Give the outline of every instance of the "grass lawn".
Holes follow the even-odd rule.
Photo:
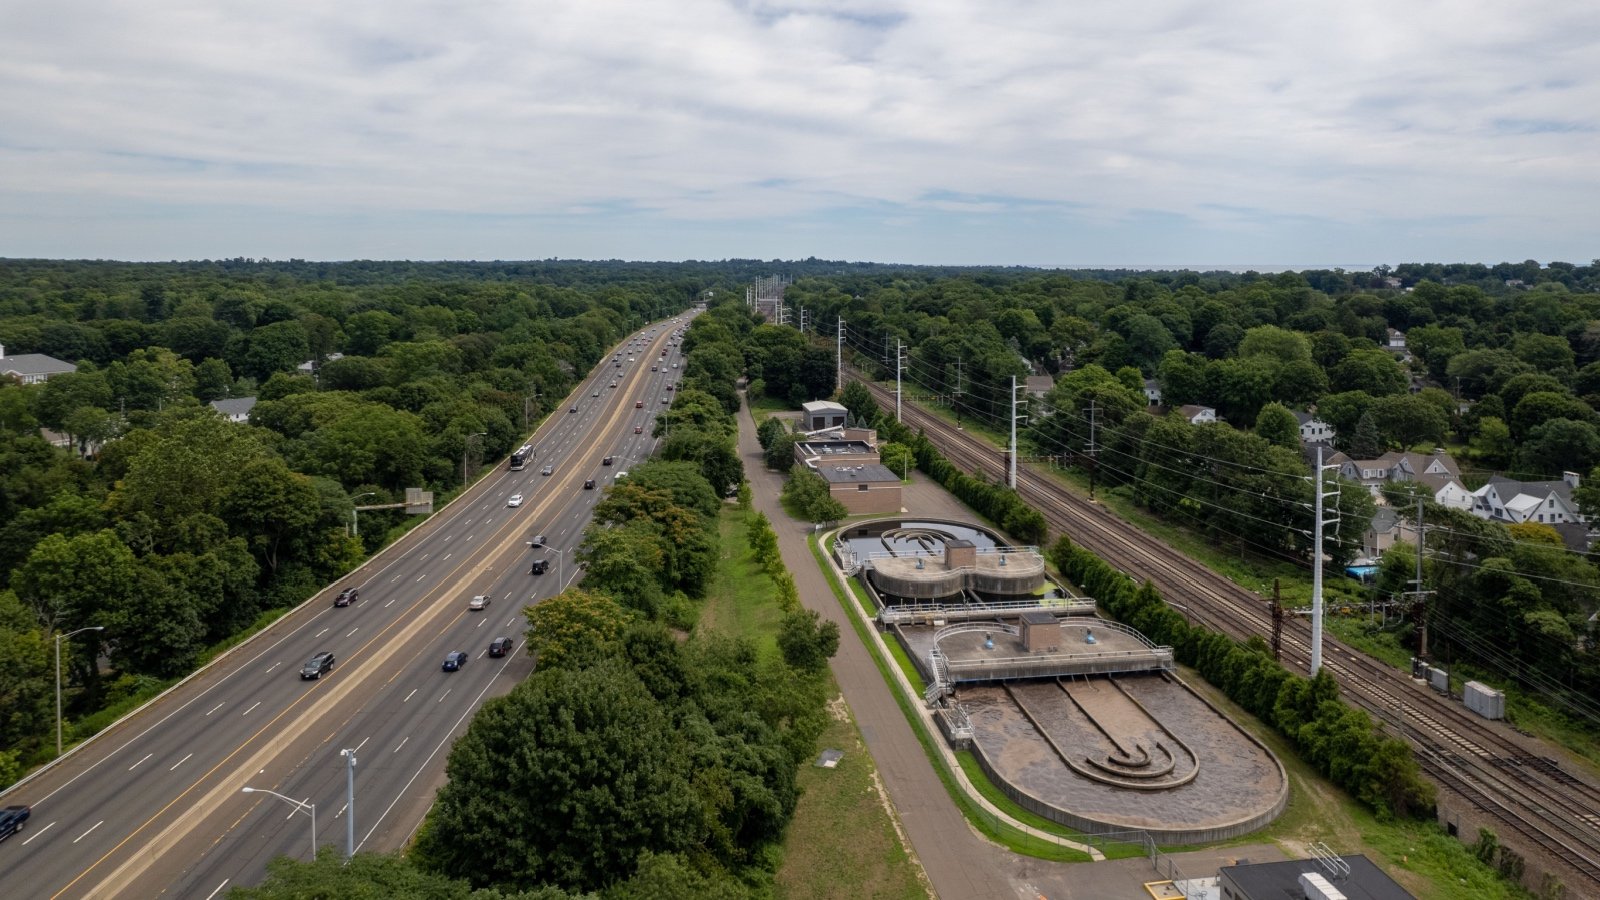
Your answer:
[[[830,674],[828,688],[830,721],[819,742],[822,748],[844,750],[844,756],[833,770],[804,765],[796,777],[802,793],[785,837],[782,860],[773,878],[776,898],[928,898],[932,894],[919,864],[913,859],[854,720]],[[721,544],[718,568],[696,626],[700,630],[739,635],[752,639],[764,655],[777,654],[776,638],[780,617],[774,587],[749,548],[744,510],[724,506],[719,521]]]

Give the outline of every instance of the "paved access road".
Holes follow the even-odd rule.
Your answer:
[[[681,371],[671,321],[630,336],[556,409],[531,439],[538,453],[521,472],[503,464],[413,532],[264,632],[123,722],[0,798],[35,808],[27,830],[0,844],[0,882],[7,897],[213,897],[233,885],[258,883],[275,855],[309,858],[313,841],[311,816],[266,793],[242,794],[246,785],[315,805],[316,843],[345,846],[347,828],[345,748],[356,751],[354,835],[358,850],[396,850],[413,834],[442,783],[449,747],[485,698],[503,694],[533,669],[523,650],[523,606],[556,593],[577,574],[573,552],[605,485],[654,450],[650,426]],[[301,680],[301,665],[319,650],[335,653],[335,668],[319,680]],[[492,638],[514,638],[515,650],[503,659],[485,655]],[[359,587],[360,599],[349,608],[333,608],[332,597],[345,587]],[[440,671],[446,653],[465,650],[469,661],[457,672]],[[551,560],[548,574],[532,575],[529,564],[541,554]],[[468,611],[468,599],[479,593],[491,598],[487,610]],[[551,550],[530,550],[525,542],[544,534]],[[520,492],[526,499],[519,508],[508,507],[507,498]]]

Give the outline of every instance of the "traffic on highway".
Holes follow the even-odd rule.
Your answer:
[[[515,472],[505,462],[412,532],[271,626],[132,715],[0,796],[0,806],[27,808],[26,829],[0,844],[0,868],[12,897],[214,897],[233,886],[257,883],[274,856],[308,857],[313,844],[382,851],[398,848],[415,832],[442,782],[449,747],[484,700],[505,693],[534,668],[525,651],[523,606],[558,593],[578,576],[577,544],[604,490],[583,490],[585,481],[604,489],[654,452],[652,421],[673,371],[626,359],[676,364],[678,323],[650,326],[617,345],[526,442],[532,454]],[[354,758],[354,810],[347,783],[349,758]]]

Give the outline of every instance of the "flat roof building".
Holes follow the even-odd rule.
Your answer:
[[[1341,896],[1349,900],[1416,900],[1413,896],[1364,855],[1355,855],[1228,866],[1218,870],[1223,900],[1276,900],[1313,896],[1302,883],[1302,875],[1316,876],[1308,881],[1314,890],[1319,889],[1318,879],[1338,893],[1324,895],[1332,898]]]
[[[815,470],[828,484],[831,498],[840,501],[852,514],[900,512],[902,506],[902,485],[898,475],[879,463],[844,465],[823,461],[816,465]]]

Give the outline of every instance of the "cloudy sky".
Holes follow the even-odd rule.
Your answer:
[[[527,0],[498,2],[147,0],[112,2],[0,0],[0,257],[431,259],[808,257],[951,264],[1364,267],[1403,261],[1591,260],[1600,251],[1600,4],[1562,0],[1343,1],[1013,0]]]

